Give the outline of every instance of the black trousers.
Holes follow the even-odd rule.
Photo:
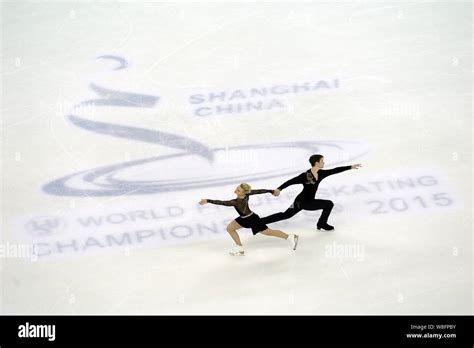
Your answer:
[[[310,211],[322,209],[323,211],[319,219],[318,224],[326,224],[334,204],[332,201],[328,200],[319,199],[315,199],[310,201],[305,201],[295,200],[294,202],[285,212],[281,212],[261,218],[261,221],[265,224],[267,224],[283,220],[290,218],[295,215],[302,210],[308,210]]]

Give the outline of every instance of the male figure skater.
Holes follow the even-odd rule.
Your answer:
[[[298,194],[293,203],[285,212],[280,212],[260,219],[265,224],[287,219],[293,216],[302,210],[317,210],[322,209],[323,211],[317,223],[317,230],[323,229],[327,231],[334,230],[334,227],[327,223],[331,211],[334,205],[333,201],[314,198],[320,182],[325,178],[333,174],[339,173],[351,169],[358,169],[362,164],[356,164],[348,166],[337,167],[329,170],[324,170],[324,156],[317,154],[310,156],[309,161],[312,167],[308,170],[293,178],[287,181],[277,188],[273,193],[277,197],[281,190],[291,185],[298,184],[303,184],[303,190]]]

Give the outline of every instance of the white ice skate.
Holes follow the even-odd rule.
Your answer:
[[[298,242],[298,240],[299,236],[297,235],[293,235],[293,234],[288,236],[288,241],[289,241],[291,246],[293,250],[296,250]]]
[[[235,256],[244,256],[244,251],[243,247],[239,246],[234,246],[229,252],[230,255]]]

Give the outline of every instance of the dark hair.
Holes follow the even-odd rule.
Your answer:
[[[325,156],[323,156],[319,154],[316,154],[312,155],[309,159],[309,163],[310,161],[311,166],[314,166],[316,162],[318,162]]]

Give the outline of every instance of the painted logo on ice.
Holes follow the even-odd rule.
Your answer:
[[[91,106],[96,107],[107,106],[137,108],[152,108],[159,102],[159,96],[112,90],[90,83],[90,87],[99,98],[84,101],[73,107],[72,112],[67,117],[72,124],[78,127],[98,134],[169,147],[178,150],[176,154],[139,159],[86,170],[68,175],[50,182],[43,187],[44,192],[62,196],[112,196],[128,194],[150,194],[167,191],[187,190],[202,187],[231,184],[241,181],[256,181],[276,177],[289,175],[299,172],[309,156],[314,153],[323,153],[333,161],[328,165],[336,165],[359,157],[368,152],[368,145],[360,141],[305,141],[282,143],[258,144],[212,148],[201,142],[179,134],[174,134],[156,129],[148,129],[92,120],[83,117],[78,111]],[[120,57],[107,55],[98,58],[116,60],[119,64],[114,70],[126,69],[128,62]],[[137,178],[137,172],[143,176]]]

